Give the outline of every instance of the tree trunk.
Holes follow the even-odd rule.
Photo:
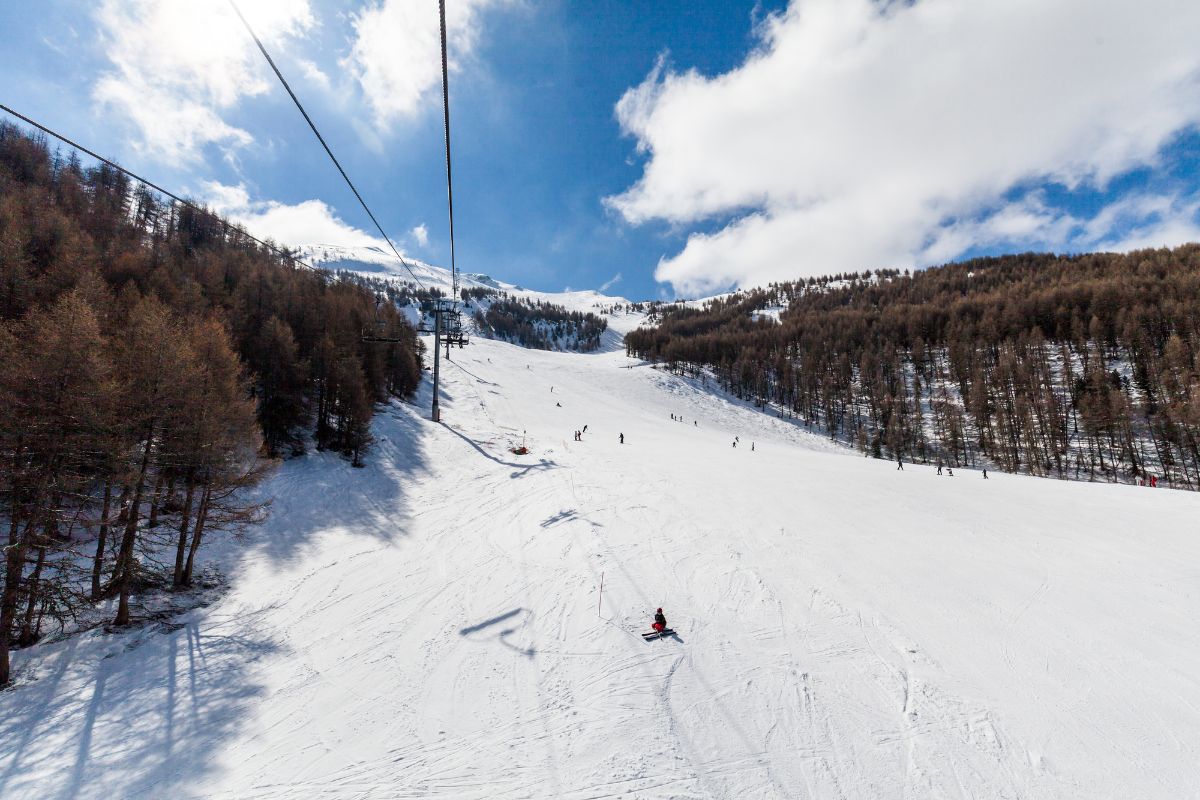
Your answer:
[[[109,527],[109,515],[111,502],[112,486],[110,481],[105,480],[98,539],[93,564],[91,582],[91,596],[94,601],[99,598],[101,590],[100,581],[102,570],[103,559]]]
[[[0,593],[0,687],[5,686],[10,682],[10,671],[9,648],[12,628],[16,615],[19,585],[23,570],[25,550],[20,531],[20,526],[14,503],[13,517],[10,521],[9,545],[5,550],[5,579],[2,593]]]
[[[46,546],[38,547],[38,557],[35,568],[28,581],[28,601],[25,615],[18,638],[18,646],[25,647],[34,643],[35,639],[33,628],[34,615],[37,603],[37,591],[46,556]]]
[[[184,506],[181,513],[182,518],[180,524],[173,581],[173,586],[178,589],[184,585],[184,576],[185,558],[191,514],[194,496],[195,484],[194,472],[189,471],[186,487]]]
[[[189,586],[191,585],[193,570],[194,558],[202,540],[203,531],[207,517],[212,489],[211,484],[207,484],[204,489],[195,522],[191,544],[188,552],[184,571],[183,584]]]
[[[113,624],[120,626],[130,624],[129,597],[131,591],[135,545],[141,505],[153,444],[153,423],[144,439],[144,453],[138,477],[137,477],[128,516],[117,560],[117,581],[120,593],[117,615]]]
[[[158,524],[158,517],[160,505],[162,498],[162,491],[165,479],[163,472],[159,472],[152,495],[147,527],[151,529],[156,528]]]

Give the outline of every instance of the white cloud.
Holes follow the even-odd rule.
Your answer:
[[[619,272],[599,287],[598,291],[602,293],[607,291],[613,286],[622,280],[622,274]]]
[[[320,200],[309,200],[291,206],[271,200],[253,200],[244,185],[231,186],[213,182],[204,182],[202,195],[204,200],[215,212],[228,217],[241,225],[250,233],[260,238],[270,238],[283,245],[292,247],[307,244],[323,244],[348,247],[368,246],[391,252],[385,241],[346,223],[337,216],[333,209]]]
[[[1170,247],[1189,242],[1200,241],[1200,197],[1160,196],[1137,195],[1117,202],[1108,207],[1087,224],[1094,248],[1121,252],[1154,247]],[[1115,229],[1130,232],[1114,235],[1109,232]],[[1112,220],[1107,227],[1101,223],[1107,220]]]
[[[385,128],[399,118],[415,116],[427,96],[440,89],[441,67],[438,4],[429,0],[373,0],[352,18],[355,38],[351,53],[342,63],[357,79],[373,112],[376,126]],[[482,25],[482,13],[489,8],[513,4],[514,0],[458,0],[446,4],[449,65],[452,70],[473,53],[478,41]]]
[[[1134,166],[1152,164],[1169,136],[1200,121],[1200,4],[1178,0],[1099,4],[1086,0],[921,0],[911,3],[846,0],[794,0],[785,12],[767,18],[759,28],[760,44],[740,67],[713,78],[660,66],[619,101],[616,117],[648,158],[640,181],[607,202],[633,224],[659,219],[683,225],[715,221],[715,232],[692,234],[681,252],[661,260],[655,276],[687,294],[837,271],[924,265],[951,258],[986,240],[1105,241],[1105,233],[1046,208],[1036,194],[1005,200],[1014,188],[1038,181],[1099,185]],[[1186,207],[1174,224],[1158,223],[1163,235],[1178,236],[1187,229]]]
[[[189,0],[185,2],[163,2],[159,0],[105,0],[95,13],[102,45],[113,67],[99,78],[93,95],[102,106],[110,106],[134,123],[141,135],[134,145],[159,159],[196,161],[203,146],[214,143],[231,149],[252,142],[250,133],[226,123],[219,113],[235,106],[243,97],[261,95],[271,87],[261,56],[227,2],[220,0]],[[242,10],[265,43],[303,34],[314,22],[307,0],[255,0]]]
[[[429,239],[427,226],[423,223],[422,223],[411,229],[410,234],[420,247],[424,247],[428,245]]]

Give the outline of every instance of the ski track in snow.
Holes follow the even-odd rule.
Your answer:
[[[424,420],[430,396],[381,410],[368,467],[358,471],[329,453],[287,463],[265,491],[276,497],[271,520],[246,543],[220,549],[233,586],[221,601],[165,625],[109,637],[92,634],[18,653],[21,686],[0,695],[0,797],[356,798],[1181,798],[1200,796],[1200,677],[1197,495],[994,475],[986,484],[973,472],[938,478],[932,468],[864,459],[784,421],[627,358],[615,347],[589,355],[529,351],[478,340],[445,363],[444,425]],[[647,643],[638,635],[661,604],[678,636]],[[529,456],[508,452],[524,440]]]

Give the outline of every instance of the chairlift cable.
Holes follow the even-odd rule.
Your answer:
[[[144,178],[86,147],[18,112],[4,104],[0,104],[0,109],[50,136],[83,153],[185,206],[203,214],[211,215],[214,213]],[[254,236],[238,225],[241,234],[289,262],[315,270],[316,267],[305,262],[286,250]]]
[[[242,13],[234,0],[228,1],[270,66],[339,172],[369,217],[396,257],[422,289],[426,288],[411,267],[399,252],[372,212],[340,163],[334,155],[331,149],[259,38]]]
[[[452,300],[458,302],[458,277],[455,256],[454,220],[451,160],[450,115],[448,88],[447,26],[446,21],[445,0],[439,0],[441,59],[441,67],[444,120],[444,129],[449,226],[449,236],[452,272]]]

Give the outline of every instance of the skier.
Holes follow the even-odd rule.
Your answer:
[[[897,462],[898,465],[896,469],[901,471],[905,469],[904,468],[902,458],[898,457]]]
[[[671,414],[671,420],[673,421],[675,420],[675,416],[672,412]]]
[[[667,622],[663,612],[662,608],[658,608],[654,618],[655,620],[652,626],[653,629],[660,634],[667,628]]]
[[[737,444],[737,440],[735,439],[732,443],[732,447],[735,448],[736,448]]]
[[[988,479],[987,470],[988,469],[984,468],[982,470],[983,479]]]
[[[952,467],[947,467],[947,475],[951,477],[953,477],[953,472]]]
[[[753,441],[752,444],[751,448],[752,452],[755,451],[755,444]]]
[[[556,402],[556,407],[560,407],[561,409],[561,402]]]
[[[941,462],[938,462],[937,467],[937,475],[941,476],[943,473],[943,466]]]
[[[587,429],[588,426],[585,424],[582,429],[581,433],[586,433]]]
[[[698,427],[698,422],[694,420],[694,426]]]
[[[619,434],[619,440],[620,444],[624,444],[624,436],[623,432]]]
[[[1157,488],[1157,475],[1150,475],[1150,484],[1151,488]]]

